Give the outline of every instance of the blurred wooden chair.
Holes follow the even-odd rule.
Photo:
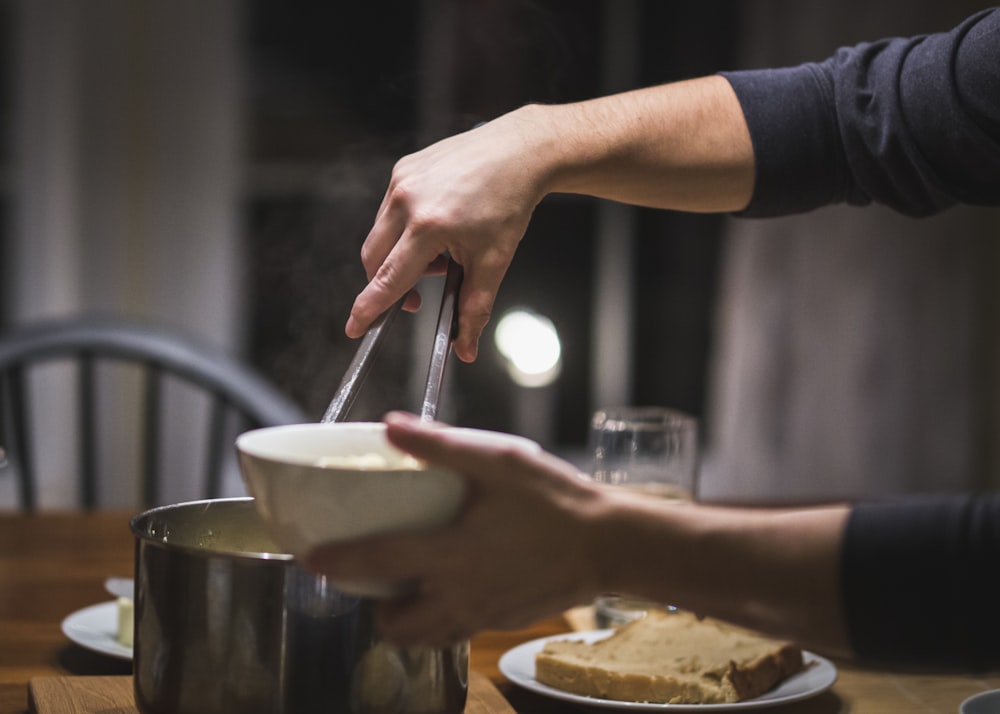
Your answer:
[[[130,446],[139,459],[133,468],[141,475],[138,491],[139,506],[147,507],[160,504],[165,421],[195,419],[188,411],[167,414],[167,390],[181,386],[200,395],[205,428],[196,427],[201,443],[203,474],[199,493],[190,493],[191,498],[214,498],[220,496],[224,461],[232,456],[235,434],[248,428],[306,421],[301,409],[248,366],[175,330],[127,319],[99,317],[82,317],[31,324],[0,336],[0,441],[7,461],[0,468],[13,471],[18,485],[19,507],[25,511],[39,508],[35,459],[49,435],[31,430],[37,393],[58,381],[55,401],[58,409],[73,410],[75,424],[71,430],[78,472],[78,507],[93,509],[101,506],[99,432],[104,424],[99,412],[107,405],[111,380],[125,376],[116,373],[128,368],[132,387],[121,389],[127,417],[104,431],[123,431],[110,437],[139,442]],[[58,364],[69,377],[53,381],[42,371]]]

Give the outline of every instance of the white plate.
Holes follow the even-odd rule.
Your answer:
[[[121,659],[131,660],[133,652],[131,647],[123,646],[117,639],[117,624],[118,620],[117,601],[111,601],[87,607],[73,613],[65,618],[61,625],[63,633],[72,641],[87,649]]]
[[[972,696],[962,702],[959,710],[960,714],[994,714],[1000,710],[1000,689],[995,689]]]
[[[771,691],[757,698],[735,703],[707,704],[668,704],[609,700],[573,694],[542,684],[535,679],[535,655],[551,640],[573,639],[593,642],[609,636],[614,630],[596,630],[545,637],[528,642],[507,651],[499,660],[500,671],[514,683],[531,691],[554,698],[586,706],[641,711],[695,711],[699,712],[716,711],[738,711],[794,702],[815,696],[830,688],[837,679],[837,668],[828,660],[809,652],[803,652],[807,669],[793,676]]]

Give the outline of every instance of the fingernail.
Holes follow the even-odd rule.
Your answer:
[[[416,415],[409,412],[401,411],[390,411],[384,417],[384,422],[401,425],[411,425],[420,423],[420,419]]]
[[[358,330],[357,320],[353,317],[349,317],[345,325],[345,333],[348,337],[355,338],[361,336],[362,332]]]

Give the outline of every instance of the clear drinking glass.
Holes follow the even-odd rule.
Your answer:
[[[593,457],[592,477],[597,481],[653,497],[693,502],[696,496],[699,465],[698,422],[693,416],[664,406],[606,408],[598,411],[591,417],[590,446]],[[645,602],[621,593],[606,593],[595,600],[595,617],[599,628],[614,627],[641,616],[650,608],[673,609],[666,604]]]

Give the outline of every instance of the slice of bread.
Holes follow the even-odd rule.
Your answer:
[[[801,649],[790,643],[772,639],[710,619],[701,620],[689,613],[650,611],[643,617],[619,628],[608,638],[592,643],[569,639],[548,642],[535,658],[536,680],[549,686],[580,695],[620,701],[682,704],[738,702],[760,696],[804,667]]]

